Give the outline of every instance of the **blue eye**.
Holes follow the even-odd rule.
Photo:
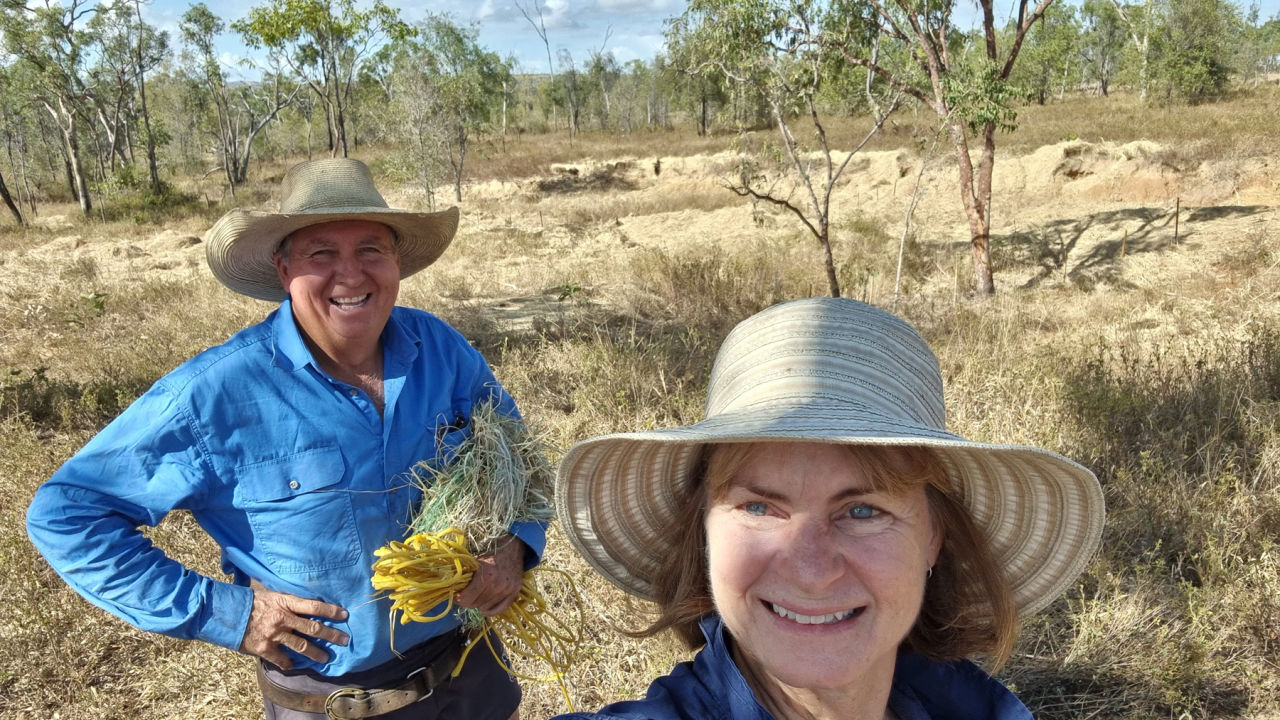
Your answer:
[[[856,519],[870,519],[878,515],[881,512],[877,509],[868,505],[855,505],[848,510],[849,517]]]
[[[759,502],[749,502],[742,505],[743,509],[747,514],[755,516],[763,516],[767,514],[767,507],[765,503]]]

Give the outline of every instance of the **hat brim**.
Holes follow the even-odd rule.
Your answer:
[[[348,208],[340,210],[329,208],[316,212],[273,213],[235,209],[223,216],[205,235],[207,263],[218,280],[232,290],[251,297],[278,302],[286,295],[274,265],[273,254],[285,236],[307,226],[339,220],[366,220],[388,225],[396,234],[396,246],[401,258],[401,279],[406,278],[435,262],[450,244],[456,232],[459,219],[458,209],[454,207],[438,212],[417,212],[388,208]]]
[[[648,600],[655,600],[652,582],[677,550],[669,530],[670,519],[679,515],[705,446],[713,443],[793,441],[928,448],[937,455],[951,477],[960,499],[988,540],[998,567],[1003,568],[1019,613],[1028,616],[1046,607],[1074,581],[1098,549],[1104,517],[1104,502],[1100,486],[1091,471],[1056,453],[1033,447],[974,442],[933,428],[907,425],[886,418],[850,417],[849,408],[807,407],[722,414],[683,428],[600,436],[574,445],[561,461],[556,496],[558,516],[572,545],[598,572],[624,591]]]

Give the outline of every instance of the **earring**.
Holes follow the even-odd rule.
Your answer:
[[[926,576],[926,580],[928,580],[932,578],[933,574],[933,567],[931,566],[927,569]]]

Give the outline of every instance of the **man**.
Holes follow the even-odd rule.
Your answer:
[[[446,462],[467,431],[472,406],[493,401],[510,414],[516,409],[480,355],[454,330],[426,312],[395,306],[400,280],[437,260],[457,230],[457,209],[425,214],[388,208],[364,164],[346,158],[298,164],[284,176],[280,213],[231,211],[206,236],[207,259],[215,276],[233,291],[282,304],[264,320],[194,358],[164,377],[40,487],[28,511],[28,535],[60,575],[89,601],[146,630],[213,643],[261,657],[259,676],[268,720],[325,718],[506,718],[517,716],[520,688],[487,652],[471,652],[459,678],[448,679],[464,643],[456,617],[395,627],[393,638],[388,601],[369,602],[373,550],[402,535],[421,494],[407,474],[418,461]],[[490,615],[501,613],[517,597],[524,567],[536,563],[545,545],[544,527],[522,522],[499,552],[480,558],[480,569],[455,602]],[[220,546],[229,583],[198,575],[165,556],[139,531],[175,509],[187,509]]]

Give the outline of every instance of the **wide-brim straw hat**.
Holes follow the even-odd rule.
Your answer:
[[[1087,468],[1057,454],[1040,448],[970,441],[946,431],[942,381],[936,358],[918,333],[905,321],[874,307],[848,299],[816,298],[785,302],[762,311],[736,326],[721,345],[709,382],[705,420],[686,427],[600,436],[575,444],[561,460],[556,494],[557,512],[570,543],[598,572],[623,590],[649,600],[655,599],[652,585],[660,567],[674,561],[677,550],[670,524],[686,502],[705,447],[710,443],[790,441],[929,448],[951,476],[955,492],[989,542],[996,564],[1004,571],[1020,615],[1043,609],[1081,573],[1099,545],[1104,519],[1104,500],[1098,480]]]
[[[390,208],[375,186],[369,168],[357,159],[333,158],[304,162],[289,168],[282,182],[280,210],[276,213],[235,209],[221,217],[205,235],[207,261],[214,275],[227,287],[239,293],[263,300],[281,301],[286,295],[273,262],[273,255],[286,235],[310,225],[339,220],[368,220],[389,226],[395,234],[402,280],[437,260],[453,239],[458,223],[458,208],[434,212],[421,212]]]

